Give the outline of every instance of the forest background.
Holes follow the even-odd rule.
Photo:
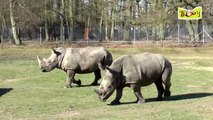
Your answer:
[[[183,42],[189,42],[194,40],[200,42],[203,36],[196,37],[200,33],[205,29],[210,36],[213,36],[213,0],[0,0],[0,38],[1,42],[6,42],[13,43],[20,46],[25,40],[39,40],[43,42],[52,42],[56,41],[69,43],[69,42],[85,40],[94,40],[102,42],[105,41],[127,41],[144,40],[161,41],[178,39],[177,30],[179,24],[180,38]],[[200,5],[203,9],[203,18],[199,20],[177,20],[177,11],[178,7],[189,9],[192,9]]]

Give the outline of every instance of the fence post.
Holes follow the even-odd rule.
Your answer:
[[[205,35],[204,30],[205,32],[204,27],[204,23],[203,25],[202,28],[203,26],[202,31],[202,39],[203,45],[205,42],[205,38],[204,33]]]
[[[3,49],[3,41],[4,43],[3,38],[3,34],[0,34],[0,37],[1,49]]]
[[[178,19],[178,45],[180,42],[180,23]]]

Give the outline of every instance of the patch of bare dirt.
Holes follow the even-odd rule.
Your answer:
[[[208,71],[213,72],[213,67],[192,67],[193,69],[198,70]]]
[[[80,113],[76,111],[64,111],[66,112],[62,112],[55,115],[54,118],[65,119],[72,118],[72,117],[80,115]]]

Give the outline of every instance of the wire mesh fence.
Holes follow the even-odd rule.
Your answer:
[[[197,42],[207,43],[209,42],[213,42],[212,38],[213,34],[213,26],[211,25],[203,25],[203,28],[201,32],[196,34],[194,37],[201,37],[200,41],[193,40],[193,42],[190,38],[189,32],[184,22],[179,22],[179,24],[172,24],[165,26],[165,31],[164,33],[165,37],[162,41],[160,37],[161,31],[161,30],[159,26],[157,26],[157,34],[156,32],[157,37],[153,40],[153,34],[152,27],[125,27],[127,28],[120,27],[116,27],[112,30],[107,32],[105,28],[91,27],[90,26],[88,37],[88,39],[84,39],[84,27],[80,26],[73,28],[63,27],[64,31],[62,35],[61,32],[61,28],[56,26],[48,28],[48,34],[46,31],[44,27],[34,28],[22,28],[18,30],[19,36],[21,39],[23,43],[32,43],[43,44],[47,42],[66,44],[70,44],[91,45],[95,45],[110,44],[114,45],[123,44],[133,44],[133,45],[141,43],[146,44],[144,43],[149,43],[149,44],[153,43],[162,44],[162,42],[166,43],[175,44],[185,44]],[[2,29],[0,32],[1,38],[0,36],[1,43],[6,43],[10,42],[11,39],[13,39],[11,29],[9,28],[5,28],[7,29]],[[48,41],[47,38],[47,34],[48,36]]]

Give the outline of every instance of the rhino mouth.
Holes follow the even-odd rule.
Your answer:
[[[94,90],[94,93],[95,91],[98,95],[100,101],[105,102],[106,102],[109,97],[111,96],[114,91],[115,90],[106,91],[98,90]]]
[[[104,96],[101,96],[99,97],[100,101],[105,102],[107,101],[108,97]]]
[[[101,95],[100,97],[99,95],[99,99],[103,102],[106,102],[108,98],[112,95],[113,91],[107,91],[106,93]]]
[[[48,72],[44,69],[41,69],[42,72]]]
[[[48,72],[48,70],[43,67],[42,67],[39,69],[43,72]]]

